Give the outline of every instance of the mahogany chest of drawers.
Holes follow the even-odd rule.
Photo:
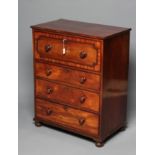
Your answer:
[[[61,19],[54,21],[32,26],[33,40],[34,70],[34,81],[35,103],[35,125],[38,126],[45,124],[57,127],[78,134],[88,137],[94,140],[97,146],[102,146],[105,141],[109,137],[114,133],[125,128],[126,124],[127,91],[128,70],[129,56],[129,43],[130,29],[126,28],[116,27],[104,25],[87,23]]]

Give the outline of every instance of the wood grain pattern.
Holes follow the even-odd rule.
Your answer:
[[[117,131],[121,128],[126,126],[127,96],[127,89],[128,75],[129,55],[129,36],[130,38],[129,32],[128,32],[118,36],[117,36],[113,38],[105,40],[104,52],[103,69],[103,92],[102,90],[103,96],[102,119],[101,133],[102,133],[102,139],[106,139],[107,138],[113,133]]]
[[[85,22],[74,21],[72,20],[60,19],[58,20],[52,21],[36,25],[31,26],[31,28],[42,31],[46,31],[54,33],[59,33],[63,34],[68,35],[68,34],[76,36],[74,35],[78,35],[83,36],[94,38],[97,38],[104,39],[112,37],[118,35],[127,31],[129,31],[132,29],[127,28],[112,26],[100,24],[89,23]]]
[[[53,62],[56,63],[62,64],[66,64],[70,66],[78,67],[91,70],[100,71],[100,58],[102,53],[101,48],[101,40],[94,40],[79,38],[75,37],[65,36],[61,34],[57,35],[58,34],[52,34],[40,32],[34,32],[35,44],[35,59],[40,59]],[[80,58],[80,53],[84,51],[87,55],[84,59]],[[66,50],[66,54],[64,56],[63,53],[63,39],[66,39],[66,43],[65,41],[64,46]],[[46,45],[50,45],[51,47],[51,49],[47,52],[46,53],[45,47]]]
[[[34,69],[35,114],[35,123],[38,127],[42,124],[46,124],[58,127],[93,139],[98,147],[102,146],[108,137],[109,137],[114,133],[126,127],[127,94],[128,84],[129,47],[130,37],[130,30],[132,29],[111,26],[66,20],[58,20],[33,26],[32,25],[33,39]],[[63,52],[65,47],[65,55]]]
[[[67,68],[42,63],[35,63],[36,73],[36,77],[40,77],[60,82],[64,82],[64,83],[79,87],[85,89],[85,88],[90,89],[92,89],[99,92],[100,90],[100,76],[98,75],[93,74],[84,72],[85,71],[79,71]]]
[[[69,105],[75,105],[79,107],[89,109],[95,112],[99,112],[99,95],[95,93],[90,92],[78,89],[73,88],[63,85],[58,84],[51,82],[49,82],[42,80],[37,79],[36,82],[36,95],[41,97],[46,98],[59,103],[63,103]]]
[[[37,114],[37,118],[41,118],[48,121],[53,122],[64,125],[68,127],[73,127],[78,130],[84,131],[97,136],[98,134],[98,116],[97,116],[94,114],[78,110],[67,107],[65,107],[61,105],[50,102],[45,101],[38,99],[36,101],[37,106],[36,107]]]
[[[40,36],[37,40],[37,46],[36,48],[38,55],[35,56],[38,56],[39,54],[39,58],[51,58],[60,60],[61,58],[65,61],[72,61],[72,62],[81,64],[85,65],[92,66],[96,65],[97,61],[97,50],[95,49],[93,44],[88,44],[86,43],[84,44],[77,42],[65,39],[64,44],[62,39],[58,39],[46,37],[44,36]],[[83,52],[86,52],[86,57],[82,59],[79,54]],[[52,48],[50,49],[48,49],[50,50],[46,52],[46,48],[44,47],[48,47],[48,46]],[[65,52],[67,53],[63,54],[63,44],[66,51]]]

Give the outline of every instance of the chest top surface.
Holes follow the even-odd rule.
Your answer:
[[[130,31],[131,30],[130,28],[126,28],[120,27],[112,26],[97,24],[83,22],[68,20],[64,19],[60,19],[58,20],[52,21],[36,25],[31,26],[31,28],[36,29],[49,31],[53,32],[64,33],[71,34],[75,34],[92,37],[103,39],[108,38],[110,37],[126,31]]]

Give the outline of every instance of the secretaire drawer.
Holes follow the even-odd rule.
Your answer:
[[[101,46],[101,41],[86,39],[75,37],[66,36],[54,34],[39,32],[35,32],[34,36],[35,38],[35,58],[53,62],[72,66],[91,70],[98,71],[100,70],[100,64]]]
[[[58,123],[60,125],[67,127],[71,127],[75,129],[76,130],[78,130],[89,133],[90,134],[97,135],[98,133],[98,115],[93,114],[88,112],[86,112],[71,108],[67,107],[65,107],[62,105],[56,104],[52,102],[48,102],[43,100],[37,99],[36,100],[36,116],[38,119],[42,119],[42,120],[54,123]]]
[[[54,101],[58,103],[61,103],[75,107],[84,108],[82,109],[90,110],[95,112],[99,112],[99,94],[94,93],[92,92],[86,91],[79,89],[74,88],[59,84],[53,83],[54,82],[49,82],[42,80],[37,79],[36,82],[36,95],[40,97],[48,99],[52,101]]]
[[[34,76],[44,78],[51,80],[63,82],[83,88],[92,89],[98,91],[100,90],[100,76],[95,74],[92,74],[87,72],[74,70],[72,69],[61,67],[49,64],[40,63],[36,63],[35,66],[35,71],[36,75]]]

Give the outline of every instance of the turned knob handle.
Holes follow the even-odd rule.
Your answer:
[[[86,98],[87,97],[83,96],[81,97],[80,98],[80,102],[81,104],[85,102]]]
[[[82,126],[85,122],[85,119],[84,118],[80,118],[79,120],[79,124]]]
[[[53,90],[52,88],[47,88],[47,93],[50,94],[54,91]]]
[[[83,59],[87,57],[87,53],[85,51],[81,51],[83,52],[80,52],[80,58]]]
[[[45,51],[48,52],[51,50],[52,46],[50,45],[45,45]]]
[[[47,115],[51,115],[53,111],[51,109],[47,109],[46,112]]]
[[[80,83],[83,84],[85,83],[87,79],[85,78],[87,77],[84,77],[80,78]]]
[[[52,71],[51,69],[46,69],[46,74],[47,76],[51,75]]]

